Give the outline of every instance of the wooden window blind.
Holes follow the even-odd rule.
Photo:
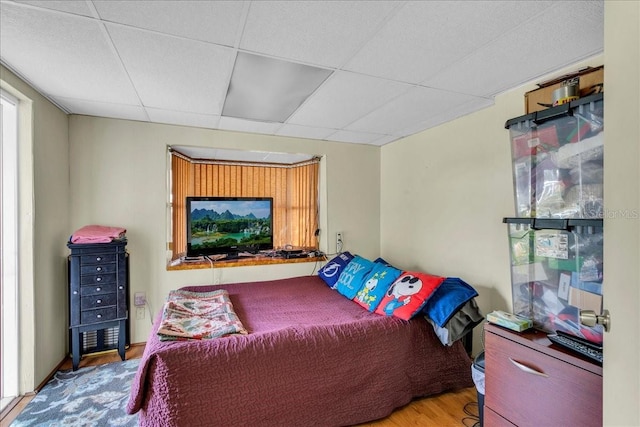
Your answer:
[[[171,157],[172,228],[173,238],[172,250],[174,259],[185,254],[186,248],[186,216],[185,199],[189,196],[242,197],[273,197],[273,214],[274,248],[283,247],[289,245],[317,249],[318,208],[319,160],[315,159],[298,164],[288,165],[280,165],[214,161],[201,161],[192,159],[173,151]]]

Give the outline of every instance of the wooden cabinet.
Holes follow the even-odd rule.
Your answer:
[[[485,327],[485,426],[508,426],[515,425],[520,427],[535,426],[602,426],[602,367],[582,356],[551,343],[544,332],[534,330],[518,333],[487,323]]]
[[[109,243],[85,244],[67,244],[72,253],[68,256],[69,298],[69,325],[73,370],[77,369],[82,354],[92,352],[117,348],[121,358],[125,361],[125,348],[128,338],[129,287],[128,280],[128,255],[125,249],[127,240],[119,240]],[[83,340],[86,334],[95,330],[95,345],[90,349],[85,346]],[[106,338],[106,330],[117,330],[117,339],[115,345],[110,344]]]

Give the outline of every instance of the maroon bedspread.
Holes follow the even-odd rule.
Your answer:
[[[458,341],[452,348],[443,346],[425,319],[419,317],[408,322],[371,313],[331,289],[316,275],[273,281],[207,286],[194,286],[182,288],[194,291],[208,291],[222,288],[228,291],[237,314],[250,334],[198,341],[160,342],[156,334],[160,316],[156,320],[131,389],[127,412],[131,414],[138,412],[140,426],[330,426],[351,425],[384,417],[413,398],[471,386],[471,361]]]

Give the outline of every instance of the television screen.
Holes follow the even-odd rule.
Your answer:
[[[273,249],[273,232],[272,228],[273,204],[273,198],[219,197],[187,197],[186,201],[187,227],[187,256],[197,256],[217,254],[232,254],[242,251],[256,252],[260,250],[266,250]]]

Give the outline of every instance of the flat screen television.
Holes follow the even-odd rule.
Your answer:
[[[254,252],[273,249],[273,198],[267,197],[186,197],[187,233],[187,257],[193,257],[221,254],[225,254],[230,258],[242,251]]]

